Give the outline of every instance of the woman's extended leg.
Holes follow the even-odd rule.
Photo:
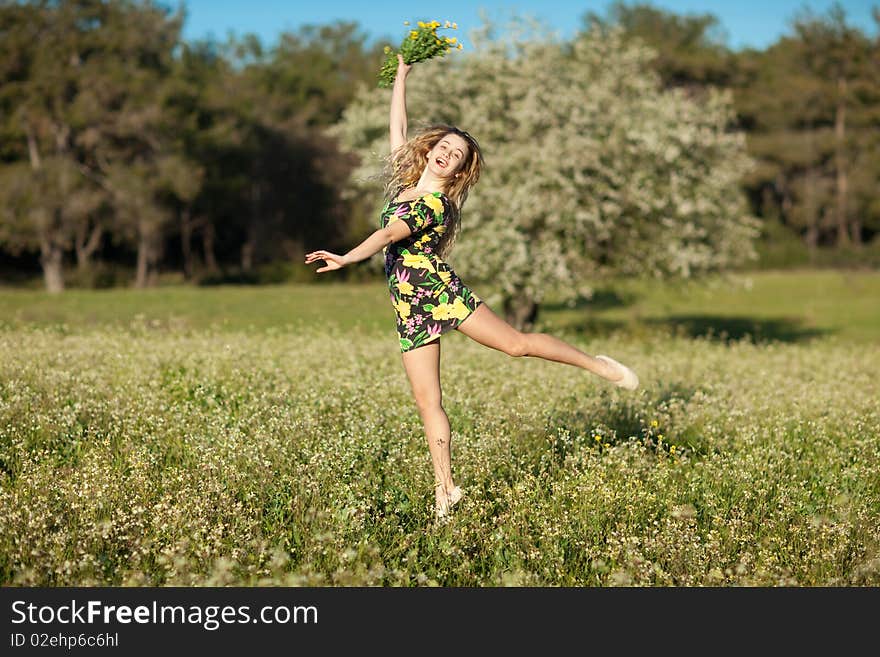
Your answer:
[[[435,480],[435,501],[438,514],[445,514],[450,504],[455,502],[461,493],[454,484],[451,468],[451,433],[449,420],[441,404],[440,363],[440,342],[438,338],[429,344],[416,348],[402,354],[403,363],[410,383],[418,411],[422,420],[433,464]]]
[[[474,312],[457,327],[459,331],[479,343],[516,357],[529,356],[573,365],[587,370],[614,383],[622,382],[625,377],[637,380],[633,372],[622,372],[619,364],[605,356],[593,357],[571,345],[549,334],[520,332],[495,313],[484,302],[478,306]],[[628,387],[632,387],[628,380]]]

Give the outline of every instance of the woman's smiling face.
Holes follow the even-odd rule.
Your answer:
[[[429,151],[427,165],[431,173],[439,177],[453,177],[463,164],[469,149],[467,141],[456,133],[448,133]]]

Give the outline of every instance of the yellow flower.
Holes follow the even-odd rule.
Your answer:
[[[463,319],[467,317],[470,313],[470,311],[460,298],[457,297],[451,307],[449,311],[450,316],[454,317],[458,319]]]
[[[402,295],[409,296],[413,295],[413,285],[408,282],[397,282],[396,285],[398,290]]]
[[[659,424],[657,420],[652,420],[651,425],[651,426],[657,428]]]
[[[391,47],[386,45],[383,50],[386,54],[391,52]]]
[[[463,49],[463,46],[460,42],[457,46],[458,51],[459,50]]]
[[[457,23],[453,22],[452,24],[452,28],[455,29],[457,29],[458,28]]]
[[[410,304],[406,302],[401,300],[395,306],[399,315],[403,319],[409,318],[410,313]]]
[[[451,319],[449,318],[464,319],[469,315],[470,311],[460,298],[456,298],[452,304],[446,303],[442,303],[434,307],[431,312],[433,319],[438,320]]]
[[[422,21],[418,21],[417,25],[419,26],[417,27],[423,28],[426,26],[424,22]]]
[[[453,37],[449,39],[449,41],[450,43],[455,44],[457,42],[457,38]]]
[[[671,445],[670,448],[670,453],[673,454],[675,453],[676,447],[675,445]]]
[[[423,201],[438,215],[442,215],[443,211],[443,205],[441,200],[437,197],[432,194],[428,194],[423,197]]]
[[[440,23],[436,21],[432,21],[431,24],[431,26],[435,28],[440,26]]]
[[[441,303],[433,308],[431,312],[433,320],[439,320],[448,319],[450,315],[451,306],[447,303]]]
[[[404,254],[402,266],[411,268],[424,269],[432,273],[436,272],[433,266],[426,256],[422,255]]]

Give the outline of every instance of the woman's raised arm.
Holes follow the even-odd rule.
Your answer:
[[[392,95],[390,113],[390,144],[392,153],[400,146],[406,142],[407,126],[405,91],[405,79],[413,65],[404,63],[402,55],[398,54],[398,67],[392,90]]]

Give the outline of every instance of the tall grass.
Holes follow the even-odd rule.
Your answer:
[[[40,321],[39,303],[8,311],[0,338],[0,583],[16,585],[236,585],[497,586],[503,585],[578,586],[879,585],[880,581],[880,409],[877,404],[880,343],[846,335],[842,329],[771,336],[696,334],[677,328],[690,312],[680,299],[663,312],[643,305],[641,319],[589,315],[596,334],[578,330],[566,308],[548,311],[545,321],[586,351],[612,354],[638,370],[643,386],[627,393],[569,366],[490,351],[455,332],[441,339],[444,404],[453,428],[453,472],[466,494],[446,525],[432,521],[433,481],[427,447],[394,339],[393,313],[380,292],[363,312],[346,290],[322,286],[320,300],[306,288],[281,286],[257,291],[221,290],[186,305],[187,291],[173,289],[144,295],[116,293],[130,305],[108,311],[106,293],[84,294],[64,313]],[[769,321],[774,314],[756,302],[751,315],[704,303],[700,315]],[[301,309],[303,321],[278,321],[284,305]],[[658,301],[610,302],[603,314]],[[2,294],[0,307],[13,308],[15,294]],[[788,300],[779,299],[779,317],[789,316]],[[804,290],[804,279],[792,278],[790,290]],[[840,314],[853,312],[839,296]]]

